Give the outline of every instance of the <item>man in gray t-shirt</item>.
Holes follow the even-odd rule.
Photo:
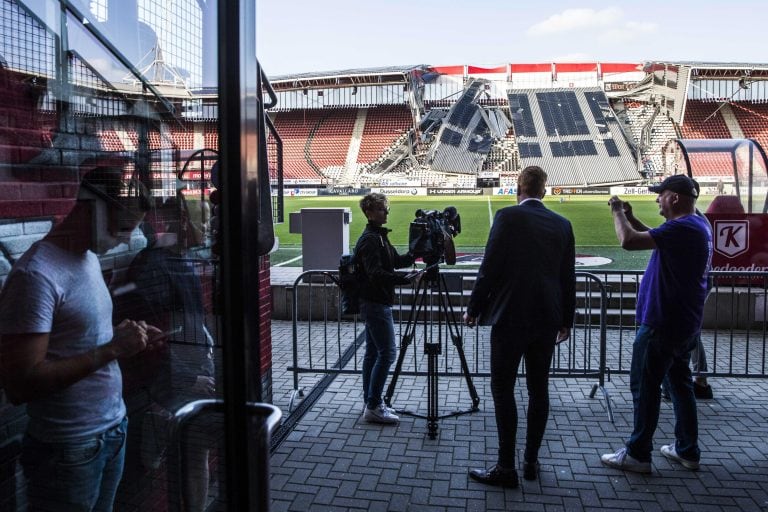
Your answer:
[[[29,422],[22,450],[22,463],[27,481],[29,505],[33,510],[110,509],[122,474],[126,428],[125,407],[122,398],[122,379],[117,360],[141,352],[160,334],[159,330],[142,322],[127,320],[112,328],[112,302],[103,278],[97,255],[117,245],[137,227],[148,204],[145,196],[123,197],[122,169],[118,168],[99,168],[87,174],[83,179],[74,208],[44,239],[34,244],[15,264],[0,295],[0,366],[5,390],[12,403],[27,403]]]

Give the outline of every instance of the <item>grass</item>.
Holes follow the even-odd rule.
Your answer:
[[[516,204],[515,198],[507,196],[437,197],[403,197],[395,196],[389,198],[391,211],[387,225],[392,231],[390,239],[398,249],[404,251],[407,245],[408,227],[417,209],[442,211],[447,205],[456,206],[461,217],[462,232],[455,238],[456,252],[463,253],[481,252],[486,242],[493,216],[498,209]],[[606,196],[544,198],[547,207],[569,219],[573,226],[578,254],[600,255],[610,259],[614,262],[599,268],[604,269],[644,269],[649,255],[648,251],[630,252],[622,250],[618,245]],[[304,208],[333,207],[348,207],[351,212],[350,239],[352,247],[367,222],[358,205],[359,197],[332,196],[328,197],[285,198],[286,223],[275,225],[275,233],[280,242],[280,250],[271,256],[272,265],[301,257],[301,234],[289,233],[288,214]],[[664,220],[659,214],[654,195],[625,198],[631,202],[635,215],[646,224],[652,227],[660,225]],[[710,201],[710,197],[702,197],[698,205],[703,211]],[[289,264],[301,266],[300,258]]]

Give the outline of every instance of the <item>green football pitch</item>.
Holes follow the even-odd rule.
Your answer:
[[[516,204],[515,196],[480,196],[434,197],[430,196],[408,197],[393,196],[389,198],[391,209],[387,226],[392,230],[390,240],[402,253],[406,250],[409,224],[413,220],[417,209],[442,211],[447,206],[456,206],[461,218],[461,232],[454,241],[458,253],[482,253],[487,238],[493,217],[498,209]],[[573,226],[578,254],[608,258],[611,263],[600,265],[600,269],[644,269],[650,253],[646,251],[628,252],[619,247],[614,230],[612,217],[607,203],[609,196],[571,196],[545,197],[545,203],[547,207],[569,219]],[[271,264],[301,266],[301,235],[289,232],[288,218],[289,212],[297,212],[302,208],[347,207],[351,210],[350,242],[352,246],[367,222],[358,205],[360,197],[330,196],[326,197],[285,197],[285,223],[275,225],[275,233],[279,240],[279,250],[271,255]],[[655,195],[623,197],[632,204],[635,215],[646,224],[653,227],[662,223],[664,219],[659,215]],[[703,196],[697,205],[700,210],[705,210],[712,198]]]

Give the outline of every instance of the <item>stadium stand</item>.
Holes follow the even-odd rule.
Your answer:
[[[768,104],[760,103],[732,102],[732,110],[746,138],[754,138],[764,149],[768,147]]]
[[[310,131],[320,118],[320,111],[300,110],[277,113],[273,121],[275,126],[283,141],[284,158],[283,162],[285,179],[306,179],[320,182],[321,175],[310,166],[305,154],[305,147],[309,138]]]
[[[721,104],[713,102],[705,102],[698,100],[689,100],[686,105],[685,122],[681,125],[682,137],[692,139],[719,138],[733,138],[723,117],[723,110],[728,106],[721,107]]]
[[[364,164],[372,163],[377,159],[399,138],[413,126],[412,114],[403,106],[383,106],[381,107],[367,109],[367,115],[358,156],[357,163]]]
[[[664,115],[660,115],[660,109],[652,104],[640,102],[624,102],[624,121],[634,145],[639,148],[642,160],[641,164],[644,172],[648,178],[662,174],[664,168],[662,154],[666,142],[678,136],[673,121]]]

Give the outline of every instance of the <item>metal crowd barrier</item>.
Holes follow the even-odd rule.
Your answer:
[[[705,377],[768,378],[768,272],[732,271],[712,271],[710,275],[712,286],[705,305],[704,320],[701,337],[707,361],[707,370],[696,373]],[[591,271],[604,282],[610,298],[607,313],[608,350],[606,371],[609,379],[611,374],[628,374],[631,366],[632,344],[637,326],[635,315],[636,291],[643,272],[639,271],[603,271]]]
[[[293,388],[289,408],[290,414],[299,398],[305,396],[304,389],[314,387],[323,376],[337,374],[357,374],[361,373],[363,350],[357,350],[364,343],[363,324],[356,316],[341,316],[339,292],[336,282],[337,272],[328,270],[305,271],[295,280],[292,290],[293,361],[288,369],[293,375]],[[470,378],[490,376],[490,327],[465,328],[461,320],[476,272],[441,272],[447,284],[447,292],[452,308],[447,312],[442,309],[434,291],[426,299],[426,306],[418,312],[418,326],[413,332],[415,338],[409,345],[402,342],[409,315],[413,313],[414,286],[400,287],[393,310],[397,339],[401,340],[400,349],[409,351],[398,377],[423,377],[429,375],[425,355],[420,348],[436,342],[442,347],[437,362],[437,374],[441,377],[462,377],[463,370],[458,351],[462,348]],[[579,305],[570,340],[557,346],[553,359],[552,377],[591,379],[595,381],[589,396],[593,398],[597,390],[601,391],[611,422],[613,417],[609,395],[605,388],[606,362],[606,315],[610,293],[599,277],[592,273],[577,272]],[[446,326],[447,321],[458,326],[458,341]],[[521,375],[526,371],[523,365]]]
[[[632,345],[638,325],[635,316],[637,290],[644,271],[606,271],[577,272],[577,315],[570,340],[558,346],[553,357],[552,376],[556,378],[583,378],[596,380],[589,397],[601,390],[609,417],[613,421],[610,398],[604,384],[613,374],[628,375],[631,367]],[[715,271],[711,273],[712,288],[706,302],[704,323],[701,335],[708,366],[700,375],[711,377],[768,378],[768,272]],[[303,395],[303,387],[312,387],[323,376],[331,374],[358,374],[361,370],[363,350],[356,350],[364,344],[362,323],[355,317],[342,317],[339,312],[339,297],[335,271],[308,271],[299,276],[293,287],[293,364],[287,369],[293,372],[294,387],[289,411],[293,410],[295,399]],[[466,329],[460,322],[460,336],[471,377],[489,377],[489,328]],[[458,318],[463,313],[474,272],[446,272],[450,299]],[[424,332],[421,339],[416,339],[412,346],[419,347],[425,338],[437,336],[444,347],[439,359],[439,376],[461,377],[460,366],[451,348],[448,332]],[[401,339],[413,292],[411,287],[402,287],[394,308],[397,338]],[[424,353],[414,349],[408,356],[401,376],[426,376]],[[426,315],[439,315],[435,308],[428,308]]]

